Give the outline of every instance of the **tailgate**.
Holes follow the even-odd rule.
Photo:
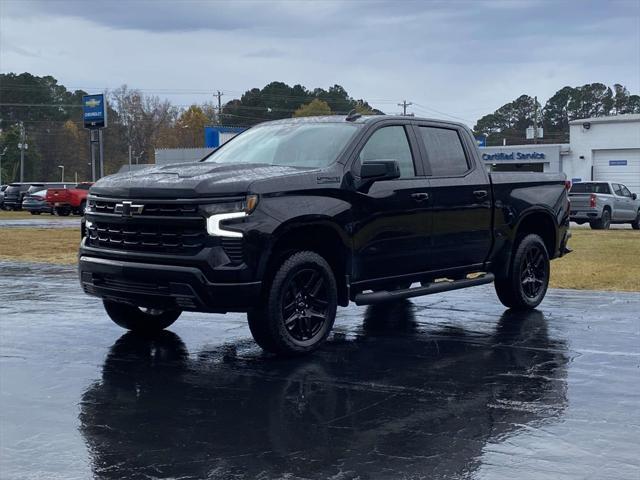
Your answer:
[[[594,208],[590,206],[591,202],[591,194],[586,193],[584,194],[569,194],[569,198],[571,203],[571,210],[578,210]]]
[[[65,203],[69,201],[70,195],[67,189],[57,188],[59,189],[48,189],[46,198],[47,202],[52,203]]]

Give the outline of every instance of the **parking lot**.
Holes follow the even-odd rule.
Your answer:
[[[151,339],[124,333],[107,319],[98,300],[85,296],[78,287],[74,267],[3,262],[0,280],[0,302],[2,306],[0,436],[3,478],[210,478],[558,478],[637,478],[640,467],[636,448],[640,442],[639,384],[640,338],[640,294],[563,290],[551,290],[539,309],[525,314],[503,310],[490,286],[431,296],[383,307],[341,309],[329,344],[308,358],[278,360],[262,353],[252,341],[243,315],[185,314],[169,331]]]

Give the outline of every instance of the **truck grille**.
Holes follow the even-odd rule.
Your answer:
[[[206,234],[203,218],[201,228],[188,228],[178,225],[160,225],[156,224],[150,225],[113,223],[106,221],[94,221],[87,231],[87,242],[89,246],[122,250],[182,254],[194,254],[204,247]]]
[[[147,216],[183,216],[192,217],[197,215],[198,206],[195,204],[147,203],[139,214]],[[114,214],[116,205],[121,202],[110,200],[90,199],[88,207],[96,213],[101,213]]]

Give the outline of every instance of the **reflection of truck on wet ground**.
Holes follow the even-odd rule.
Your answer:
[[[572,185],[569,195],[571,203],[571,209],[570,220],[580,224],[589,223],[592,229],[608,229],[611,224],[630,223],[634,229],[640,229],[640,201],[635,193],[630,192],[625,185],[607,182],[580,182]]]
[[[417,306],[405,301],[389,305],[370,306],[365,310],[362,327],[351,334],[333,339],[323,350],[301,362],[297,358],[266,362],[245,339],[190,353],[176,334],[166,331],[150,337],[127,333],[112,347],[104,363],[101,377],[88,387],[80,403],[80,430],[90,452],[94,476],[104,479],[120,479],[134,472],[142,478],[332,478],[337,479],[468,478],[480,468],[483,449],[521,431],[543,431],[561,416],[567,404],[567,343],[550,335],[542,311],[505,312],[494,330],[464,329],[451,324],[428,324],[428,314],[416,323]]]
[[[54,188],[48,189],[46,199],[49,204],[51,204],[56,214],[62,216],[67,216],[72,213],[83,216],[86,205],[88,193],[92,183],[86,182],[78,184],[72,188]]]

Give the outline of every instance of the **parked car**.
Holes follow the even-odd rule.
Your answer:
[[[28,194],[45,189],[57,187],[64,187],[68,185],[75,185],[74,183],[54,182],[18,182],[9,184],[9,186],[5,191],[4,204],[7,209],[16,210],[20,210],[24,199]]]
[[[631,193],[626,186],[618,183],[604,182],[580,182],[572,185],[569,196],[571,203],[571,209],[570,220],[580,224],[589,223],[592,229],[608,229],[611,224],[630,223],[635,230],[640,229],[640,201],[635,193]]]
[[[30,185],[29,183],[10,183],[4,192],[4,197],[3,202],[5,210],[20,210],[24,196],[26,195]]]
[[[568,184],[564,174],[520,173],[487,173],[471,131],[462,124],[401,116],[310,117],[262,123],[242,133],[199,163],[168,165],[105,177],[91,187],[79,255],[80,282],[86,293],[102,298],[107,313],[116,324],[134,331],[160,330],[172,324],[184,310],[211,312],[245,311],[254,340],[265,350],[284,355],[308,353],[323,343],[333,326],[337,306],[375,304],[494,282],[500,301],[509,308],[533,309],[545,298],[550,272],[549,260],[564,255],[569,234]]]
[[[27,194],[24,199],[22,203],[22,209],[28,211],[33,215],[38,215],[42,213],[48,213],[53,214],[53,209],[50,204],[46,200],[46,196],[47,190],[42,190]]]
[[[4,204],[4,193],[8,186],[9,185],[1,185],[0,188],[0,210],[4,210],[5,209]]]
[[[80,215],[84,215],[88,193],[92,183],[87,182],[83,182],[68,188],[52,188],[47,190],[47,200],[52,206],[56,214],[63,216],[67,216],[72,213]]]

